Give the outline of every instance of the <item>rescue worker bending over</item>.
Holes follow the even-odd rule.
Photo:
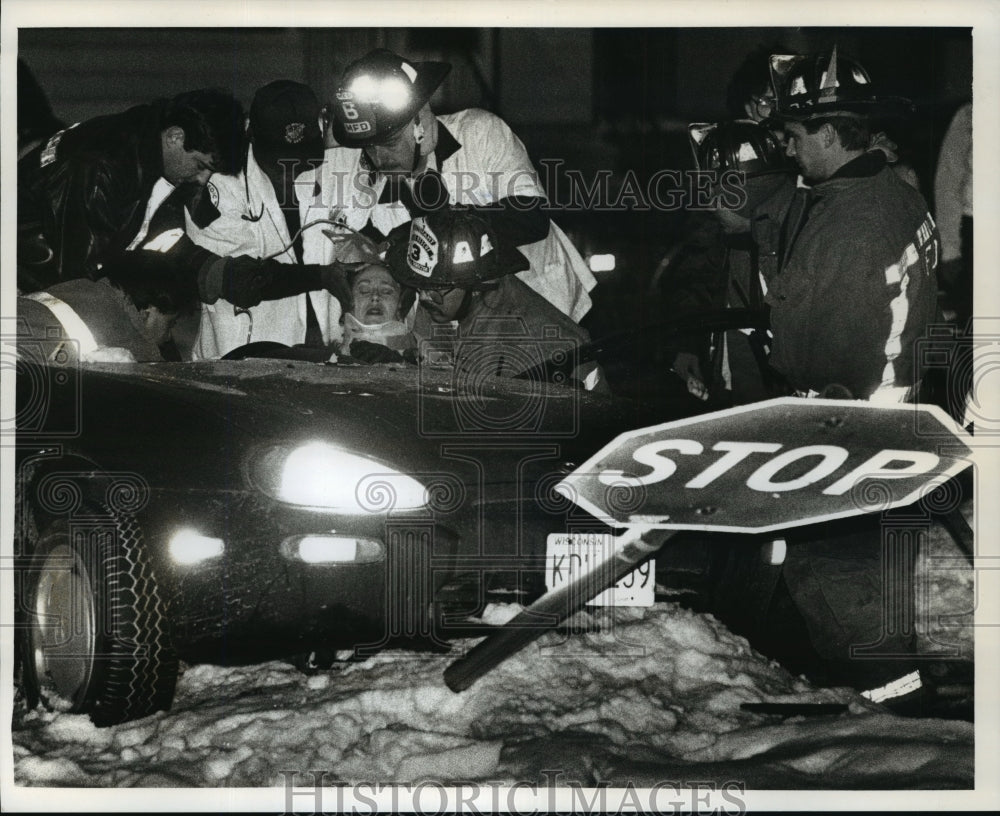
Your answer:
[[[407,240],[393,243],[388,252],[386,263],[399,284],[417,289],[419,304],[413,330],[420,341],[422,364],[453,364],[456,378],[473,385],[486,376],[512,377],[520,375],[574,380],[587,390],[609,390],[598,363],[580,359],[580,351],[590,340],[588,333],[524,283],[514,274],[528,266],[528,260],[518,249],[502,243],[496,233],[478,213],[459,210],[444,210],[413,219]]]
[[[327,151],[325,165],[313,176],[319,187],[318,194],[302,198],[303,220],[324,217],[339,219],[380,244],[395,228],[422,214],[458,204],[475,209],[504,244],[519,247],[529,263],[517,276],[576,322],[591,308],[589,293],[597,281],[564,233],[547,216],[545,195],[522,142],[501,119],[484,110],[470,109],[435,117],[428,102],[451,68],[443,62],[412,62],[382,48],[366,55],[346,69],[334,101],[328,107],[331,138],[339,145]],[[306,261],[322,263],[337,257],[336,247],[319,232],[305,235]]]
[[[26,154],[18,163],[18,289],[25,293],[65,280],[83,276],[96,280],[103,266],[125,251],[143,249],[169,253],[175,260],[177,273],[204,303],[213,303],[221,297],[242,308],[305,291],[328,289],[344,293],[343,267],[299,267],[296,275],[276,274],[279,263],[245,256],[226,258],[193,244],[185,235],[185,219],[207,224],[217,212],[203,191],[213,172],[230,175],[239,172],[245,153],[245,121],[242,107],[230,94],[215,90],[198,90],[129,109],[123,113],[99,117],[61,131]]]
[[[17,299],[18,332],[17,339],[19,357],[35,361],[128,362],[159,361],[163,359],[159,348],[169,340],[172,328],[179,316],[196,309],[197,301],[178,275],[174,257],[150,251],[134,251],[122,254],[101,269],[102,277],[96,281],[84,278],[65,281]]]
[[[122,113],[98,117],[60,131],[24,155],[18,162],[19,289],[26,292],[78,276],[96,277],[100,266],[118,253],[137,248],[162,232],[162,225],[153,223],[168,198],[181,207],[194,207],[211,173],[236,173],[242,160],[244,119],[243,107],[228,93],[210,89],[183,93],[170,99],[137,106]],[[180,228],[175,207],[172,228]]]

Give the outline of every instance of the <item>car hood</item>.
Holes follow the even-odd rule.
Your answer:
[[[143,364],[94,364],[81,369],[82,440],[99,438],[96,446],[107,455],[141,444],[148,449],[147,458],[160,462],[156,470],[166,474],[178,468],[204,467],[202,461],[230,461],[257,445],[302,443],[320,438],[412,473],[426,468],[448,448],[491,449],[494,456],[523,456],[526,449],[558,446],[558,455],[567,465],[583,461],[618,433],[643,425],[641,410],[633,403],[539,381],[487,377],[456,382],[452,370],[396,365],[352,366],[269,360]]]

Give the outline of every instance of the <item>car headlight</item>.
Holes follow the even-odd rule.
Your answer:
[[[334,510],[349,514],[376,513],[423,508],[428,503],[428,490],[419,481],[373,460],[344,450],[326,442],[312,441],[295,447],[283,445],[267,448],[256,455],[250,464],[250,478],[255,487],[276,500],[314,509]]]

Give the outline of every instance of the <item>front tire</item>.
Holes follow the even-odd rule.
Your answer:
[[[64,521],[56,522],[43,533],[29,563],[26,586],[26,630],[23,638],[22,673],[28,703],[32,707],[40,701],[48,708],[88,714],[97,726],[106,726],[137,719],[170,707],[178,675],[178,662],[170,641],[167,610],[144,550],[141,531],[135,520],[108,515],[69,524]]]

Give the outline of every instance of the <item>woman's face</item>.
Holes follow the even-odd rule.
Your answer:
[[[366,325],[376,325],[387,321],[400,319],[399,311],[401,288],[384,266],[376,265],[369,265],[358,274],[352,285],[353,308],[352,313],[357,320]]]

